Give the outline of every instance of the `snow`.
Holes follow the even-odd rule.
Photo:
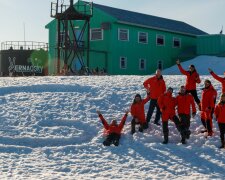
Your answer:
[[[187,68],[191,65],[189,64],[194,64],[196,68],[198,73],[201,75],[209,75],[208,68],[211,68],[215,73],[219,75],[223,75],[225,71],[225,57],[221,57],[211,56],[201,55],[203,56],[197,56],[197,57],[185,62],[181,62],[181,64],[184,69],[189,69]],[[181,74],[175,62],[174,63],[175,65],[163,71],[163,74],[172,75],[179,75]]]
[[[172,122],[169,123],[170,134],[168,146],[163,144],[162,128],[151,123],[150,128],[142,133],[137,132],[132,136],[130,132],[131,115],[127,119],[119,146],[104,147],[102,143],[104,139],[103,134],[103,127],[95,111],[100,110],[105,118],[110,121],[114,118],[120,120],[124,113],[130,106],[136,93],[140,93],[143,98],[146,94],[141,83],[150,76],[77,76],[75,77],[21,77],[9,78],[5,77],[0,79],[0,175],[0,179],[78,179],[182,179],[225,179],[225,150],[218,149],[220,141],[217,123],[214,121],[215,136],[206,139],[203,135],[199,133],[202,128],[198,112],[197,116],[191,120],[191,136],[186,145],[180,144],[180,137]],[[176,95],[180,86],[184,84],[185,76],[173,75],[164,75],[167,86],[174,86],[174,95]],[[219,93],[221,93],[221,84],[208,76],[202,76],[202,81],[208,77],[215,86]],[[199,95],[203,85],[203,84],[197,86]],[[147,113],[148,103],[145,107]]]

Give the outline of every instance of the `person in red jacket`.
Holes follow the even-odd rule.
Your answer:
[[[220,148],[225,148],[225,143],[224,139],[225,131],[225,94],[224,92],[221,96],[220,102],[217,104],[214,112],[215,115],[217,120],[220,132],[221,145]]]
[[[99,116],[100,120],[101,120],[104,127],[106,131],[106,136],[107,134],[106,138],[103,143],[104,146],[110,146],[111,144],[115,144],[113,145],[117,146],[119,145],[119,141],[121,136],[121,132],[124,126],[126,119],[128,115],[128,111],[126,112],[121,121],[119,125],[118,125],[116,120],[112,120],[112,121],[109,125],[102,115],[100,111],[97,111],[97,113]]]
[[[216,74],[214,73],[212,69],[208,68],[208,69],[210,73],[213,77],[215,79],[220,82],[221,82],[222,86],[222,93],[225,93],[225,77],[220,77]],[[225,76],[225,71],[224,74]]]
[[[194,98],[195,101],[199,106],[200,102],[200,101],[197,94],[196,87],[196,83],[201,83],[201,81],[199,75],[196,70],[194,65],[190,65],[189,67],[189,71],[184,70],[181,65],[179,60],[176,61],[176,62],[180,71],[183,75],[186,75],[187,79],[186,77],[186,82],[185,86],[186,90],[187,93],[191,93],[191,94]],[[200,109],[200,106],[199,107]]]
[[[201,119],[202,123],[206,130],[204,131],[207,132],[208,132],[208,136],[212,136],[213,132],[212,129],[212,110],[214,109],[215,105],[216,91],[212,85],[210,80],[206,79],[204,83],[205,86],[202,91],[201,106]]]
[[[177,109],[178,115],[181,122],[184,126],[187,132],[187,136],[188,140],[191,133],[189,129],[190,127],[190,120],[191,116],[190,106],[192,109],[192,117],[195,117],[196,113],[196,109],[194,101],[193,96],[186,92],[186,90],[185,86],[181,86],[180,89],[180,91],[177,97],[176,96]]]
[[[144,100],[143,98],[143,101],[140,95],[141,94],[136,94],[134,100],[133,99],[133,104],[131,106],[131,111],[130,109],[131,114],[133,117],[132,121],[131,122],[131,134],[134,134],[135,132],[135,126],[136,124],[140,124],[139,129],[140,132],[144,132],[142,131],[148,127],[147,124],[145,117],[144,105],[150,100],[149,94]],[[148,95],[149,93],[149,91],[147,91]]]
[[[157,103],[158,97],[163,94],[166,90],[166,87],[165,82],[162,75],[161,74],[161,70],[157,69],[156,72],[155,76],[152,77],[144,81],[143,86],[148,90],[149,88],[150,94],[150,99],[151,99],[148,111],[146,120],[148,125],[148,123],[149,123],[155,108],[157,108],[156,113],[155,119],[154,123],[157,125],[161,125],[160,124],[159,122],[161,113]]]
[[[160,110],[162,113],[162,124],[164,139],[163,144],[167,144],[168,142],[169,131],[168,126],[168,121],[169,119],[173,121],[175,123],[176,127],[180,133],[182,138],[181,140],[182,144],[185,144],[186,133],[184,128],[175,113],[176,101],[177,100],[173,97],[172,96],[173,90],[170,86],[167,90],[167,92],[162,95],[158,98],[158,103]]]

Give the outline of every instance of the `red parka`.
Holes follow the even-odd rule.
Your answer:
[[[218,81],[221,82],[222,86],[222,93],[225,93],[225,78],[220,77],[213,72],[210,72],[210,73],[213,77],[214,78]]]
[[[183,114],[190,115],[190,107],[192,107],[192,113],[196,113],[196,109],[194,99],[192,95],[188,94],[181,94],[181,93],[176,97],[177,109],[178,114]]]
[[[217,92],[216,91],[212,85],[211,84],[208,88],[204,88],[202,91],[201,108],[201,118],[206,120],[208,119],[212,119],[211,113],[213,108],[215,107],[215,100]]]
[[[208,109],[213,109],[215,106],[215,100],[217,93],[216,91],[212,85],[211,84],[208,88],[204,88],[202,91],[201,107],[201,110],[204,111],[208,111]]]
[[[175,117],[175,112],[176,100],[173,96],[172,98],[172,94],[171,92],[167,92],[165,93],[159,97],[157,102],[161,112],[162,112],[162,121],[168,121],[169,119],[173,119],[174,115]]]
[[[146,80],[145,80],[143,84],[145,88],[150,90],[150,98],[153,99],[158,99],[159,96],[163,94],[166,90],[166,87],[165,82],[162,76],[159,78],[158,79],[156,75],[152,77]]]
[[[197,84],[201,83],[201,81],[199,75],[196,71],[196,70],[192,72],[184,70],[180,64],[178,64],[178,67],[180,71],[182,74],[187,76],[186,81],[186,85],[185,83],[186,90],[196,90],[196,83],[199,83]]]
[[[133,117],[138,119],[140,124],[142,124],[146,123],[145,115],[144,106],[150,99],[149,95],[148,97],[147,97],[139,102],[137,103],[133,103],[131,106],[131,111],[130,109],[131,114]]]
[[[219,124],[220,123],[225,123],[225,102],[220,102],[218,105],[217,103],[214,113]]]
[[[108,124],[107,122],[102,115],[101,113],[99,116],[99,117],[102,122],[103,125],[106,131],[105,132],[106,135],[113,133],[119,134],[120,135],[125,123],[127,116],[127,114],[124,115],[119,125]]]

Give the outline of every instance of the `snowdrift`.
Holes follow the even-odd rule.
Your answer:
[[[194,64],[197,70],[200,75],[209,75],[208,68],[210,68],[217,74],[222,76],[225,71],[225,57],[207,56],[199,56],[195,58],[185,62],[182,62],[181,64],[183,68],[188,70],[188,67],[192,64]],[[171,67],[164,70],[163,69],[163,74],[168,75],[179,75],[181,74],[178,68],[177,69],[177,65],[175,65]]]

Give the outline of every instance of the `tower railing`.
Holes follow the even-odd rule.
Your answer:
[[[93,12],[93,4],[92,2],[88,3],[89,2],[82,3],[81,4],[79,0],[77,3],[72,6],[78,11],[78,13],[89,16],[92,16]],[[58,1],[56,2],[51,2],[51,17],[57,18],[57,17],[65,12],[70,6],[71,5],[65,4],[59,4]]]

